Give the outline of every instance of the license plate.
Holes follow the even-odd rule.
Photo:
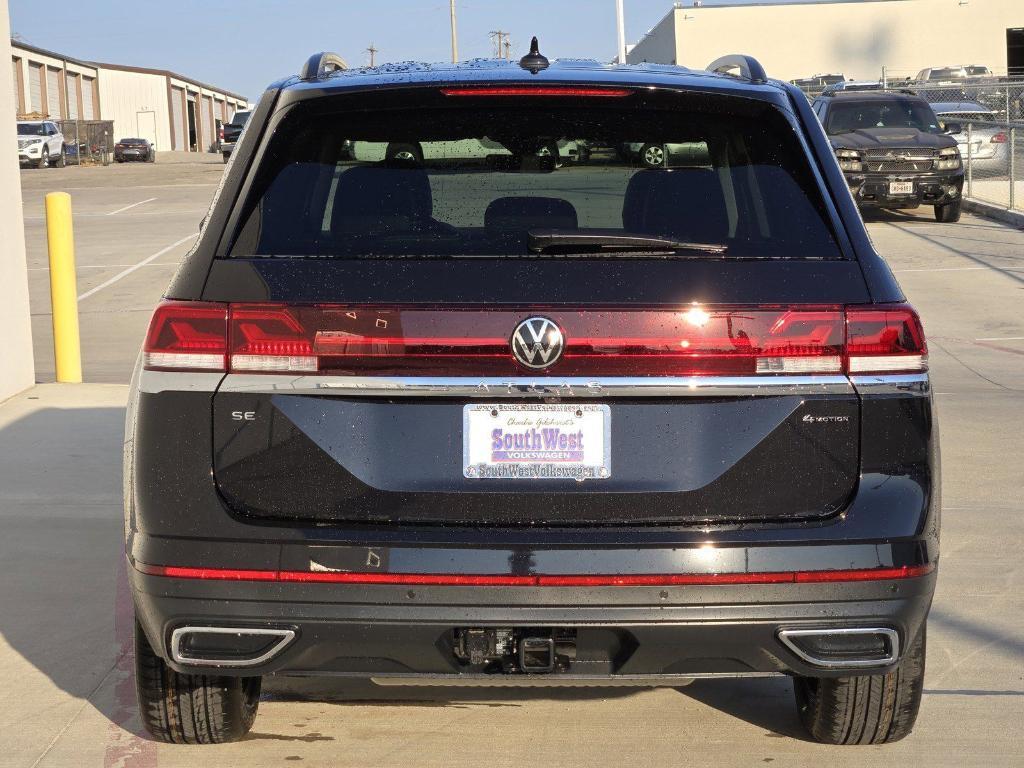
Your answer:
[[[476,479],[573,479],[578,481],[610,477],[610,410],[607,405],[589,404],[468,404],[463,408],[463,451],[464,477]]]
[[[889,195],[910,195],[914,194],[914,182],[889,182]]]

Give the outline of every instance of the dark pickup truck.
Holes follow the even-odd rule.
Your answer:
[[[820,119],[853,196],[859,206],[893,209],[910,209],[925,205],[934,206],[935,218],[941,222],[957,222],[960,217],[964,169],[956,141],[951,134],[960,132],[959,125],[952,123],[942,124],[930,105],[921,97],[910,92],[877,92],[838,92],[824,94],[814,102],[813,109]]]
[[[235,112],[231,120],[222,127],[221,151],[226,164],[242,131],[251,114],[251,110],[240,110]]]

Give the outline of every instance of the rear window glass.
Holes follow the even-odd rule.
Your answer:
[[[329,108],[324,99],[294,106],[272,134],[243,209],[230,254],[237,257],[483,257],[628,253],[636,256],[677,255],[723,258],[840,258],[821,194],[792,126],[774,107],[744,98],[696,98],[691,94],[613,98],[446,98],[432,90],[421,105],[410,104],[411,98],[337,97]],[[663,245],[645,243],[650,238],[663,239]]]

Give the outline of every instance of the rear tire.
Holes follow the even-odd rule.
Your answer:
[[[386,146],[385,157],[386,160],[421,165],[423,162],[423,154],[421,149],[418,145],[406,143],[391,143]]]
[[[954,202],[943,205],[938,205],[934,207],[934,213],[936,221],[944,223],[955,223],[959,221],[961,217],[961,201],[957,200]]]
[[[798,710],[803,725],[816,741],[836,745],[861,744],[881,744],[897,741],[909,735],[916,721],[921,699],[925,666],[925,627],[905,651],[903,658],[893,671],[885,674],[831,678],[794,677],[794,688]]]
[[[135,671],[137,692],[142,721],[154,738],[165,743],[204,744],[236,741],[246,735],[252,727],[258,707],[262,679],[199,674],[181,674],[174,671],[152,649],[141,627],[135,623]]]
[[[65,150],[62,145],[59,156],[53,166],[63,168],[66,164],[66,159]]]

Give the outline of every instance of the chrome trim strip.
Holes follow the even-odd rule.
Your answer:
[[[876,667],[887,666],[899,660],[900,646],[899,635],[893,628],[877,628],[785,629],[779,630],[778,635],[779,640],[804,661],[818,667],[834,669]],[[873,659],[823,659],[813,656],[796,645],[791,638],[796,637],[839,635],[881,635],[887,638],[889,645],[889,653],[884,657]]]
[[[903,393],[926,394],[930,391],[930,380],[927,372],[908,374],[855,374],[848,378],[858,393],[871,395]]]
[[[723,377],[715,376],[671,377],[515,377],[511,378],[435,377],[370,377],[315,375],[272,375],[228,374],[223,381],[218,392],[275,394],[279,393],[355,397],[450,397],[487,399],[533,397],[578,397],[582,398],[707,396],[712,395],[735,396],[809,394],[851,394],[855,390],[844,375],[756,376]]]
[[[176,629],[172,632],[169,650],[173,661],[184,666],[253,667],[264,663],[279,654],[296,636],[295,630],[288,629],[235,628],[225,627],[184,626]],[[217,634],[260,635],[280,637],[279,641],[266,652],[258,657],[247,659],[207,659],[182,655],[181,644],[184,636],[191,633]]]

